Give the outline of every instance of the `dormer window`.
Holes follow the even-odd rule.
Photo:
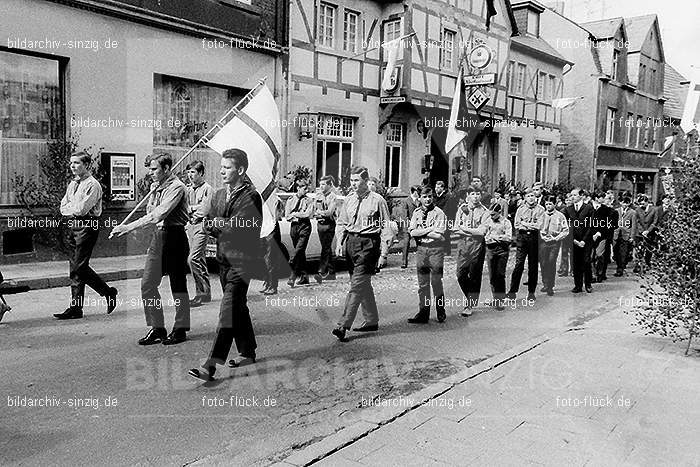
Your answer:
[[[540,17],[539,13],[534,11],[530,10],[527,13],[527,33],[535,37],[539,37]]]
[[[613,59],[612,63],[611,76],[612,80],[617,80],[618,74],[618,66],[620,51],[614,48],[613,53]]]

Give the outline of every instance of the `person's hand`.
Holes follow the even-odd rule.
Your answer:
[[[116,226],[115,226],[110,234],[110,238],[116,236],[116,237],[120,237],[128,233],[128,230],[126,226],[121,224]]]
[[[343,244],[338,244],[336,247],[336,253],[335,251],[336,256],[340,257],[344,256],[343,253]]]
[[[649,232],[650,231],[646,230],[642,232],[642,236],[645,237],[647,237],[649,233]]]
[[[593,235],[593,239],[594,241],[601,237],[603,235],[599,232],[597,232]]]

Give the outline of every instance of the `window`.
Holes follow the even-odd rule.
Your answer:
[[[651,148],[652,144],[653,144],[652,139],[651,128],[652,130],[652,120],[650,116],[646,121],[644,128],[644,148],[648,148],[647,149]]]
[[[628,113],[627,116],[626,125],[627,129],[626,138],[626,145],[631,148],[633,141],[632,137],[633,135],[634,120],[634,116],[632,113]]]
[[[222,115],[232,107],[245,95],[246,91],[242,89],[225,87],[217,85],[202,83],[165,75],[154,74],[154,121],[158,122],[179,121],[179,126],[171,126],[164,123],[153,128],[153,146],[172,146],[189,148],[197,142],[218,120]]]
[[[639,74],[638,81],[638,86],[639,90],[643,90],[645,88],[646,80],[646,65],[642,64],[640,64]]]
[[[353,118],[321,114],[317,126],[316,161],[316,173],[318,178],[325,175],[333,175],[341,185],[347,185],[349,181],[349,175],[352,159],[354,132],[354,122]]]
[[[510,177],[513,182],[518,181],[518,163],[520,151],[521,140],[516,138],[511,138],[509,151],[510,155]]]
[[[547,79],[548,75],[543,72],[539,72],[538,76],[537,93],[537,100],[548,100],[547,93]]]
[[[614,139],[616,118],[616,109],[612,108],[608,108],[607,112],[606,129],[606,136],[605,140],[608,145],[614,143]]]
[[[448,30],[444,30],[441,50],[442,58],[442,66],[444,69],[453,70],[454,52],[454,46],[455,32]]]
[[[17,204],[12,183],[15,173],[30,179],[39,173],[37,154],[45,154],[47,141],[57,138],[62,131],[64,125],[62,85],[62,65],[56,60],[34,57],[12,52],[0,51],[0,128],[3,138],[3,143],[0,152],[0,204]]]
[[[528,22],[527,25],[527,33],[531,34],[536,37],[539,37],[539,14],[531,11],[529,11],[527,17]]]
[[[550,75],[549,78],[549,89],[550,95],[549,100],[554,99],[556,96],[556,78],[554,75]]]
[[[637,116],[636,129],[636,143],[635,145],[638,149],[641,145],[641,140],[643,132],[642,133],[643,121],[643,117],[640,115]]]
[[[344,15],[343,50],[348,52],[355,53],[357,52],[357,40],[358,34],[359,14],[349,10],[345,10]]]
[[[619,59],[619,51],[617,50],[613,50],[613,59],[611,72],[611,76],[612,80],[617,80],[617,71]]]
[[[335,33],[336,11],[337,10],[336,6],[321,2],[320,7],[319,27],[318,36],[318,43],[323,47],[334,48],[335,44]]]
[[[518,64],[517,76],[516,83],[515,93],[522,95],[524,94],[525,81],[526,71],[526,64]]]
[[[547,142],[536,142],[535,158],[535,182],[548,183],[549,179],[548,174],[548,165],[551,143]]]
[[[384,41],[387,42],[396,39],[400,38],[402,36],[401,31],[401,19],[390,21],[385,23]]]
[[[400,186],[400,180],[403,139],[403,125],[399,123],[390,123],[387,128],[386,139],[385,156],[384,183],[387,188]]]
[[[515,87],[515,62],[511,61],[510,60],[508,67],[508,73],[507,77],[508,81],[508,91],[513,94]]]
[[[656,79],[656,69],[651,68],[653,69],[650,69],[651,72],[649,86],[649,91],[653,93],[655,93]]]

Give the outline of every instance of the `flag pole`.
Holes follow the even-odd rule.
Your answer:
[[[367,54],[367,53],[375,50],[380,48],[381,46],[386,44],[388,42],[384,42],[376,46],[354,55],[349,57],[343,57],[340,61],[341,63],[347,60],[353,59],[360,56]],[[413,32],[399,38],[397,39],[399,40],[403,40],[416,35],[416,31]]]
[[[216,124],[199,139],[171,168],[172,171],[193,152],[197,149],[202,142],[207,142],[209,136],[213,131],[218,130],[223,127],[220,123],[232,114],[234,118],[240,112],[240,108],[249,102],[260,87],[264,85],[267,79],[266,75],[258,81],[258,82],[247,94],[218,120]],[[142,199],[120,223],[120,225],[127,223],[137,210],[141,208],[143,204],[147,201],[149,197],[155,190],[152,190]],[[110,233],[109,240],[114,236]]]

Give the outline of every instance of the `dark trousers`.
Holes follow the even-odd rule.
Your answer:
[[[429,315],[431,306],[431,285],[437,311],[444,311],[444,293],[442,280],[444,265],[444,250],[442,245],[437,247],[423,246],[418,246],[416,253],[416,259],[418,286],[419,308],[420,314]]]
[[[249,279],[237,268],[221,266],[220,273],[220,280],[223,291],[223,295],[220,307],[219,320],[215,338],[210,353],[208,362],[204,366],[210,366],[215,363],[222,365],[226,362],[232,345],[234,341],[240,355],[246,357],[254,357],[257,346],[249,310],[247,306],[247,294],[249,286]]]
[[[613,249],[613,253],[617,267],[616,272],[621,273],[625,270],[628,263],[630,255],[632,251],[632,246],[631,241],[618,238]]]
[[[444,253],[447,257],[451,255],[451,231],[449,230],[445,230],[444,237],[444,242],[443,249]]]
[[[407,228],[404,229],[399,233],[401,243],[402,255],[402,265],[407,265],[408,263],[409,246],[412,238],[409,233]]]
[[[563,276],[568,275],[570,270],[572,269],[571,262],[571,255],[572,241],[569,236],[562,241],[561,246],[561,256],[559,268],[558,273]]]
[[[319,267],[319,272],[322,276],[333,275],[335,274],[335,258],[332,246],[336,227],[335,223],[329,223],[327,224],[318,224],[318,232],[321,249]]]
[[[364,320],[367,325],[376,325],[378,321],[378,312],[371,280],[371,276],[374,272],[380,252],[380,244],[381,240],[379,234],[363,236],[352,234],[348,234],[345,244],[345,255],[350,275],[350,290],[346,298],[343,314],[338,324],[341,328],[350,329],[361,303]]]
[[[613,244],[613,240],[611,236],[606,238],[604,259],[603,278],[607,278],[607,270],[611,262],[612,250]]]
[[[648,267],[650,264],[653,250],[656,246],[655,236],[652,232],[645,237],[640,235],[635,238],[635,268],[639,268],[642,258],[644,259],[644,262]]]
[[[604,277],[606,273],[607,263],[606,257],[607,253],[607,246],[606,248],[607,240],[603,238],[600,239],[594,244],[592,254],[592,265],[594,277],[599,281]]]
[[[458,246],[457,266],[456,271],[458,283],[464,295],[468,300],[469,306],[473,307],[478,306],[481,286],[483,267],[485,259],[485,245],[483,237],[475,239],[470,238],[461,239]]]
[[[189,330],[190,326],[190,311],[186,277],[189,246],[184,226],[155,229],[147,254],[141,285],[141,293],[147,325],[158,328],[165,328],[162,301],[159,291],[159,287],[164,275],[168,275],[176,311],[174,329]]]
[[[534,294],[536,290],[538,281],[538,261],[539,239],[539,231],[535,230],[527,231],[519,230],[517,234],[517,247],[515,265],[511,277],[510,288],[509,293],[518,293],[526,259],[528,260],[528,294]]]
[[[311,226],[310,222],[299,221],[291,224],[290,233],[294,249],[293,255],[290,260],[291,262],[292,272],[294,277],[300,277],[306,275],[306,249],[311,233]]]
[[[266,267],[264,278],[267,285],[273,289],[277,289],[279,277],[283,276],[283,272],[279,270],[283,267],[288,267],[288,254],[286,248],[282,243],[279,223],[276,221],[273,231],[261,240],[262,244],[262,250],[264,253],[264,260]]]
[[[68,236],[69,256],[69,269],[71,288],[71,307],[82,310],[86,285],[90,287],[101,296],[106,296],[109,292],[110,288],[104,281],[89,265],[89,261],[94,247],[98,238],[99,230],[85,227],[77,229],[71,229]]]
[[[540,263],[543,286],[547,289],[552,289],[554,288],[556,273],[556,263],[559,252],[561,241],[557,241],[547,242],[541,241],[539,256],[540,254]]]
[[[487,245],[487,258],[490,282],[493,298],[497,300],[504,300],[506,291],[506,267],[509,256],[510,242],[498,242],[496,243]]]
[[[583,247],[572,245],[572,265],[575,289],[581,289],[585,282],[585,287],[590,287],[592,280],[592,273],[590,260],[592,247],[589,239]]]

